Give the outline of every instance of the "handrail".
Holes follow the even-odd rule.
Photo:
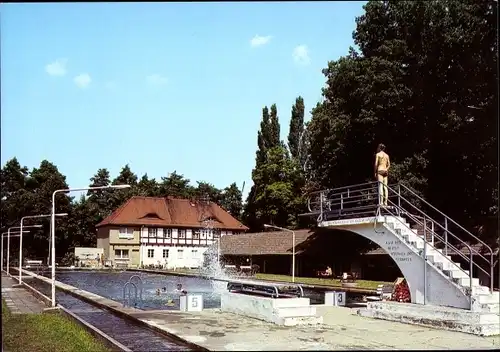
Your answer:
[[[131,299],[130,287],[128,291],[128,295],[126,298],[126,288],[130,285],[134,287],[135,298],[134,300],[137,304],[137,288],[136,284],[130,281],[127,281],[124,286],[123,289],[123,306],[125,307],[128,305],[130,308],[130,297]]]
[[[492,255],[494,253],[491,247],[483,241],[459,224],[441,211],[432,205],[417,194],[410,188],[403,183],[399,183],[402,187],[410,192],[420,200],[424,202],[427,206],[441,214],[446,219],[465,232],[469,235],[488,249]]]
[[[451,233],[448,229],[447,223],[450,222],[461,230],[466,234],[470,236],[483,246],[484,248],[488,250],[490,259],[489,260],[490,272],[488,275],[490,279],[490,289],[493,293],[494,285],[494,252],[490,246],[452,219],[448,216],[421,197],[413,190],[404,184],[400,183],[400,187],[401,186],[424,203],[431,209],[435,211],[445,218],[445,233]],[[484,260],[488,262],[488,259],[479,252],[474,249],[475,253]],[[467,244],[463,239],[457,238],[462,245],[466,245]],[[448,245],[448,241],[445,240],[446,245]],[[437,224],[442,227],[438,222]]]
[[[473,308],[472,291],[473,284],[472,286],[472,267],[473,263],[472,258],[472,252],[470,252],[470,260],[469,265],[470,263],[469,278],[469,283],[470,297],[469,295],[470,310],[474,309]],[[426,245],[431,245],[436,251],[437,249],[428,242],[425,237],[425,231],[423,240],[424,242],[424,249],[422,255],[421,255],[424,260],[425,265],[424,269],[428,268],[427,267],[427,256]],[[424,272],[424,304],[426,304],[426,299],[427,299],[426,295],[427,287],[427,277],[425,269]],[[388,209],[387,211],[393,215],[402,225],[411,230],[407,225],[396,216]],[[453,262],[444,256],[447,259],[454,265],[456,266]],[[464,271],[462,268],[457,266],[461,270]],[[439,237],[439,235],[435,234],[436,235]]]
[[[470,259],[470,263],[471,269],[474,265],[481,270],[486,273],[478,264],[474,262],[472,256],[473,252],[480,256],[484,260],[489,261],[481,253],[477,251],[467,243],[461,239],[448,229],[444,227],[438,222],[420,209],[414,205],[404,197],[399,194],[399,198],[405,201],[417,211],[421,213],[425,218],[429,219],[445,231],[445,234],[449,234],[455,238],[463,245],[469,249]],[[494,267],[490,266],[490,273],[487,273],[490,279],[490,287],[492,293],[494,280],[493,273],[493,268]],[[447,239],[443,239],[438,235],[434,231],[434,236],[436,236],[440,239],[445,242],[447,246],[451,246]],[[472,268],[469,274],[471,283],[473,277]],[[456,253],[460,255],[460,251],[453,246],[452,245],[452,249],[456,249]],[[391,187],[387,187],[389,191],[395,192]],[[491,255],[491,264],[493,261],[493,255]],[[426,237],[423,241],[427,241]]]
[[[490,277],[490,290],[493,291],[494,281],[493,266],[494,252],[490,246],[438,209],[430,204],[412,189],[402,183],[397,183],[398,190],[393,189],[394,185],[386,185],[388,200],[398,216],[405,216],[420,226],[424,225],[424,244],[428,243],[427,234],[431,234],[431,244],[435,249],[434,237],[444,245],[444,256],[448,256],[448,249],[468,261],[471,267],[476,267]],[[375,209],[375,214],[380,214],[380,208],[393,214],[391,210],[380,206],[380,198],[378,192],[380,181],[372,181],[355,185],[345,186],[325,190],[310,192],[308,200],[308,208],[312,215],[318,214],[318,222],[325,220],[325,215],[329,217],[364,216],[372,211],[371,206]],[[482,245],[487,252],[477,250],[452,232],[449,228],[449,224],[456,226],[456,229],[461,230]],[[438,217],[444,216],[444,224],[438,221],[418,207],[423,206],[438,213]],[[449,234],[468,250],[469,257],[448,241]],[[490,267],[489,273],[474,261],[473,254],[479,259],[486,261]],[[409,209],[402,206],[401,202],[408,203]],[[444,238],[435,231],[443,232]],[[411,200],[402,195],[402,190]],[[472,283],[472,268],[469,274]]]

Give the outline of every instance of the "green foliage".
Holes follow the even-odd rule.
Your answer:
[[[300,155],[302,138],[304,130],[304,113],[305,107],[303,98],[299,96],[296,98],[296,102],[292,107],[290,123],[288,139],[288,145],[291,156],[296,159],[300,159]]]
[[[301,132],[304,128],[303,121],[303,100],[299,97],[295,108],[296,114],[292,116],[294,129],[289,138],[289,143],[295,147],[296,156],[292,157],[284,144],[280,139],[280,127],[276,105],[272,104],[270,115],[267,114],[267,106],[263,110],[263,119],[258,135],[258,149],[256,155],[256,165],[252,173],[253,185],[249,193],[245,207],[243,217],[246,224],[253,231],[263,230],[263,224],[273,224],[278,226],[295,228],[299,225],[298,214],[304,208],[305,200],[300,193],[303,185],[303,172],[301,166],[301,162],[298,152]]]
[[[324,70],[327,85],[323,90],[324,102],[313,109],[311,122],[308,127],[309,140],[307,179],[316,181],[322,188],[353,184],[372,179],[372,164],[376,145],[381,142],[386,144],[393,163],[390,181],[403,181],[415,188],[430,202],[469,228],[484,222],[488,216],[494,216],[498,199],[496,130],[498,98],[497,91],[497,49],[496,34],[497,2],[445,1],[420,2],[370,1],[365,5],[365,14],[356,19],[357,27],[353,37],[361,52],[350,49],[349,55],[328,63],[328,67]],[[484,237],[496,237],[495,231]]]

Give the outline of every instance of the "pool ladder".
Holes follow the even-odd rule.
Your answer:
[[[132,275],[123,287],[123,307],[137,307],[139,302],[141,304],[143,297],[143,282],[142,278],[138,275]],[[134,298],[132,301],[132,288],[134,288]]]

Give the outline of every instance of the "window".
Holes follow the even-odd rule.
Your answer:
[[[198,250],[192,250],[192,258],[197,259],[199,258],[198,254]]]
[[[178,259],[183,259],[183,253],[184,251],[180,249],[178,251]]]
[[[200,232],[201,231],[197,230],[193,233],[193,239],[198,239],[199,241],[200,237]]]
[[[116,249],[115,252],[115,258],[122,259],[128,259],[129,255],[129,250]]]
[[[120,228],[119,230],[119,234],[118,238],[123,239],[132,239],[134,238],[133,229],[131,228]]]
[[[172,229],[166,228],[163,229],[164,237],[167,238],[171,238],[172,233]]]
[[[147,253],[147,257],[150,258],[154,258],[154,249],[148,249]]]
[[[186,230],[182,229],[179,229],[178,232],[178,238],[183,239],[186,237]]]
[[[149,237],[157,237],[157,228],[148,228],[148,233]]]
[[[169,254],[169,250],[167,249],[163,249],[163,258],[168,258]]]

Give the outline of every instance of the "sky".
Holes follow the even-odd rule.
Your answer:
[[[72,188],[87,187],[98,168],[107,168],[114,179],[126,163],[140,177],[145,173],[158,180],[175,170],[196,185],[196,181],[210,182],[221,189],[236,181],[240,189],[245,181],[244,196],[250,189],[262,108],[276,103],[281,126],[281,139],[287,140],[291,110],[297,96],[301,95],[305,100],[307,121],[311,110],[320,99],[325,80],[321,71],[329,62],[347,54],[350,46],[354,46],[352,36],[356,17],[362,15],[364,2],[350,2],[158,3],[49,3],[1,4],[1,166],[14,157],[31,169],[46,159],[56,165]]]

